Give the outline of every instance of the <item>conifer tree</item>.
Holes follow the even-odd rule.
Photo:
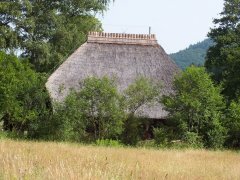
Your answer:
[[[215,43],[208,51],[205,65],[208,70],[213,74],[213,78],[215,82],[223,84],[223,92],[225,96],[229,99],[236,99],[240,92],[240,32],[240,0],[225,0],[223,12],[220,13],[221,17],[214,20],[215,28],[211,29],[208,35]]]

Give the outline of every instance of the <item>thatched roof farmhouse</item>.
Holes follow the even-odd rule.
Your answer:
[[[163,82],[163,93],[166,94],[172,91],[172,85],[173,77],[179,70],[175,63],[171,60],[162,47],[157,42],[155,35],[129,34],[108,33],[94,32],[90,32],[88,36],[87,42],[82,45],[50,76],[46,85],[49,92],[53,100],[58,101],[62,101],[72,88],[77,89],[81,88],[79,83],[89,76],[104,77],[102,76],[114,77],[117,82],[118,88],[120,92],[127,88],[138,76],[143,76],[154,80]],[[168,114],[163,110],[162,105],[155,103],[155,105],[147,106],[142,107],[139,111],[138,115],[153,119],[162,119]]]

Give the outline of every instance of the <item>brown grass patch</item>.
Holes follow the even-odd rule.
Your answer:
[[[74,144],[61,143],[33,142],[26,142],[7,140],[0,140],[0,179],[232,179],[240,179],[240,154],[236,152],[226,151],[187,150],[155,150],[126,148],[113,148],[85,146]]]

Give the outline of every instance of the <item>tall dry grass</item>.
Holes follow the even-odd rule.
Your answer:
[[[185,150],[154,150],[127,148],[110,148],[102,147],[84,146],[73,144],[60,143],[34,142],[26,142],[7,140],[0,140],[0,179],[145,179],[232,179],[240,179],[240,153],[227,151]]]

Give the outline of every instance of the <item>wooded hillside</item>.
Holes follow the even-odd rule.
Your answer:
[[[197,44],[191,45],[187,48],[176,53],[174,53],[170,54],[170,56],[176,63],[181,69],[185,69],[188,66],[192,64],[197,65],[203,65],[205,61],[206,54],[209,47],[213,45],[213,41],[209,39],[205,39],[204,41],[196,43]]]

